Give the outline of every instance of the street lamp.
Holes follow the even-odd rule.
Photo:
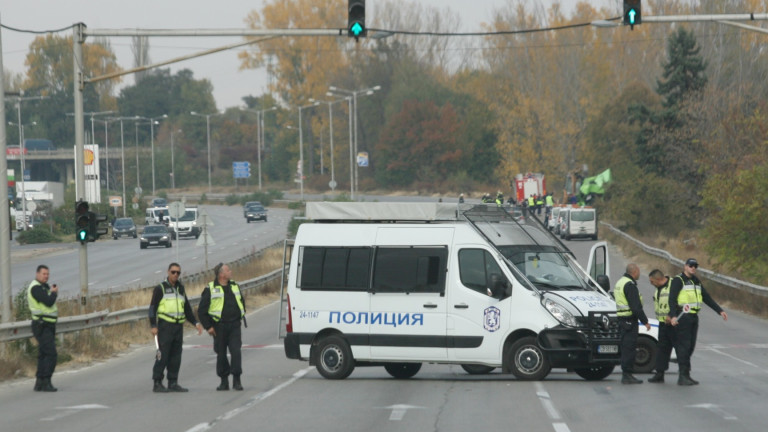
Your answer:
[[[211,179],[211,159],[210,136],[210,117],[213,116],[220,115],[222,113],[200,114],[193,111],[189,114],[193,116],[206,117],[207,136],[208,170],[208,191],[210,194],[212,190]]]
[[[24,130],[25,126],[38,125],[34,121],[26,125],[20,123],[8,122],[9,125],[19,126],[20,153],[21,173],[21,190],[22,212],[22,218],[24,226],[24,230],[28,230],[25,187],[25,163],[24,154],[25,150],[24,141]]]
[[[304,170],[303,147],[303,140],[302,117],[302,110],[308,108],[319,105],[319,102],[314,102],[307,105],[298,107],[299,117],[299,125],[300,147],[299,170],[300,189],[301,197],[301,201],[304,202]]]
[[[152,195],[155,196],[155,160],[154,155],[155,157],[154,150],[154,125],[159,124],[158,119],[167,119],[168,115],[164,113],[162,116],[151,118],[149,118],[151,130],[151,154],[152,176]]]
[[[171,131],[171,159],[172,171],[170,175],[171,175],[171,188],[175,190],[175,174],[174,151],[174,133],[180,133],[184,132],[180,129],[179,129],[175,131]]]
[[[257,114],[257,138],[258,136],[257,145],[258,169],[258,180],[259,190],[262,191],[262,180],[261,157],[261,150],[265,140],[264,125],[264,116],[267,111],[272,111],[277,109],[277,105],[267,109],[256,110],[245,108],[239,108],[243,111],[253,112]]]
[[[105,131],[105,149],[106,155],[105,159],[106,163],[106,189],[109,190],[109,164],[108,141],[108,123],[118,120],[113,118],[108,118],[104,120],[96,119],[91,118],[93,124],[94,121],[104,123]]]
[[[345,97],[340,99],[329,101],[319,101],[328,105],[329,113],[330,146],[331,172],[331,180],[329,183],[329,185],[334,192],[337,183],[336,183],[335,179],[334,156],[334,146],[333,123],[333,114],[332,105],[338,102],[352,99],[349,97]],[[329,92],[325,95],[333,96],[333,93]]]
[[[340,93],[350,95],[352,96],[354,108],[354,149],[353,153],[357,156],[358,148],[358,132],[357,98],[358,94],[371,95],[376,91],[380,90],[381,86],[377,85],[372,87],[356,90],[351,90],[340,88],[333,86],[328,87],[331,93]],[[358,164],[354,164],[354,181],[355,185],[354,189],[358,190],[358,181],[359,177],[358,172]],[[354,200],[354,192],[352,197]]]

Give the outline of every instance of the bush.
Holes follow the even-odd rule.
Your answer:
[[[229,206],[235,205],[239,203],[243,203],[242,202],[240,195],[230,194],[225,197],[225,203]]]
[[[47,226],[43,227],[39,226],[27,231],[25,231],[18,235],[16,239],[19,244],[30,244],[49,243],[60,242],[60,239],[50,233],[50,228]]]
[[[288,236],[291,238],[295,238],[299,227],[300,225],[309,221],[305,219],[300,219],[292,218],[289,223],[288,228]],[[303,211],[299,216],[304,216],[304,215]]]

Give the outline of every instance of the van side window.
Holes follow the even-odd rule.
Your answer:
[[[376,251],[374,261],[373,292],[410,293],[444,293],[446,276],[448,251],[447,247],[378,247]]]
[[[460,278],[463,285],[482,294],[487,295],[489,288],[493,290],[494,279],[502,278],[502,281],[506,279],[503,275],[502,271],[491,254],[485,250],[479,249],[463,249],[459,251],[459,264]]]
[[[370,264],[371,248],[317,247],[302,247],[300,253],[300,259],[299,263],[301,270],[298,285],[300,289],[308,290],[367,291],[370,272]]]

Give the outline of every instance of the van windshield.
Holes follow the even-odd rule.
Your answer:
[[[185,211],[185,213],[178,220],[182,222],[185,221],[192,221],[196,220],[197,211],[195,210],[189,210],[189,209]],[[176,218],[171,217],[171,221],[176,221]]]
[[[587,211],[575,210],[571,212],[571,220],[580,222],[585,221],[591,221],[595,220],[595,211]]]
[[[561,290],[592,291],[581,276],[572,266],[571,262],[564,253],[545,247],[519,246],[501,246],[499,249],[506,258],[531,282],[539,289],[546,290]]]

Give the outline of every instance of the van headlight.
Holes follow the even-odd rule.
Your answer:
[[[577,327],[578,325],[577,321],[574,315],[563,305],[561,303],[550,298],[542,298],[542,304],[551,315],[559,322],[564,325],[571,327]]]

